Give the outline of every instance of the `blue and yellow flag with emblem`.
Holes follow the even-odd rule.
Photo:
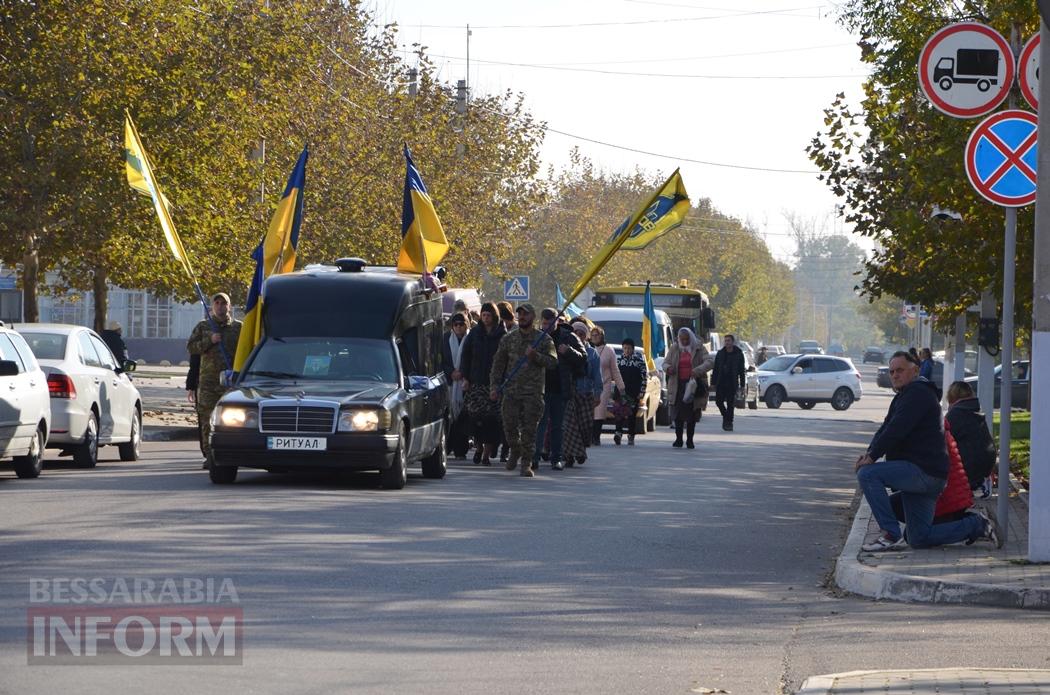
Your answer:
[[[680,174],[676,171],[660,191],[656,199],[635,226],[621,248],[627,250],[641,250],[663,235],[681,225],[690,208],[690,201]],[[628,217],[614,235],[621,233],[630,221]]]
[[[666,346],[663,334],[657,321],[650,284],[647,280],[644,294],[643,309],[643,321],[642,332],[643,350],[647,366],[651,374],[655,369],[654,357],[665,352]]]
[[[445,257],[449,247],[439,218],[419,172],[414,165],[407,144],[403,150],[406,162],[406,173],[403,198],[402,225],[402,243],[397,264],[397,271],[422,274],[434,267]]]
[[[621,247],[632,248],[640,248],[672,229],[680,225],[689,209],[689,202],[678,168],[662,187],[639,209],[619,226],[605,243],[574,286],[566,302],[572,302],[609,260]],[[625,246],[631,238],[644,240],[641,246]]]
[[[234,371],[240,371],[251,352],[261,338],[262,330],[261,314],[263,301],[262,290],[264,281],[270,276],[289,272],[294,269],[303,209],[303,194],[305,183],[305,169],[308,158],[308,149],[304,148],[294,168],[266,234],[252,253],[252,258],[255,262],[255,270],[246,303],[242,326],[233,365]]]

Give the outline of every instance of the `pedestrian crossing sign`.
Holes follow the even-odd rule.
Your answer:
[[[506,301],[525,301],[529,300],[529,276],[514,276],[504,281],[504,293]]]

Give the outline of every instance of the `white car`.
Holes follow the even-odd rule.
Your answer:
[[[20,478],[37,478],[42,470],[43,452],[47,442],[50,429],[51,409],[46,376],[21,336],[0,324],[0,460],[12,458],[16,475]]]
[[[138,460],[142,433],[141,396],[126,372],[134,371],[134,362],[119,364],[108,347],[94,331],[81,326],[54,324],[24,324],[19,330],[46,373],[51,402],[52,421],[48,447],[71,451],[76,463],[85,467],[93,467],[97,464],[99,446],[117,444],[122,462]]]
[[[777,409],[785,401],[794,401],[803,409],[811,409],[819,402],[829,402],[835,410],[845,410],[862,397],[861,375],[850,359],[824,355],[796,354],[778,356],[764,362],[757,373],[759,384],[759,398],[768,408]]]

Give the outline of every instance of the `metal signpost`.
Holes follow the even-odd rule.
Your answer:
[[[978,125],[967,142],[964,159],[967,176],[977,192],[993,203],[1005,207],[1002,361],[1003,366],[1000,393],[1000,447],[997,513],[1004,540],[1008,532],[1009,464],[1012,349],[1014,341],[1014,283],[1017,207],[1034,203],[1036,194],[1038,121],[1033,114],[1013,109],[1012,98],[1009,110],[994,114]],[[1015,74],[1015,51],[1003,36],[990,27],[971,21],[944,27],[933,35],[924,46],[919,63],[919,83],[931,104],[948,116],[970,118],[987,114],[1009,97]],[[1039,76],[1037,70],[1023,78],[1029,84]],[[981,392],[991,385],[979,383]],[[1030,53],[1042,53],[1034,45]],[[990,403],[982,397],[982,404]]]
[[[1050,456],[1046,453],[1050,448],[1050,331],[1050,148],[1044,153],[1039,153],[1038,175],[1040,180],[1036,205],[1034,247],[1032,354],[1030,370],[1031,405],[1030,476],[1028,559],[1033,562],[1050,562]],[[1039,7],[1042,18],[1040,36],[1050,41],[1050,0],[1040,0]],[[1050,103],[1050,85],[1039,84],[1032,90],[1038,98],[1037,102]],[[1038,55],[1039,73],[1045,73],[1050,67],[1050,58],[1035,50]],[[1050,119],[1040,124],[1039,129],[1044,137],[1050,137]]]

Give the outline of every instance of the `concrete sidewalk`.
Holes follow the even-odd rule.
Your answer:
[[[983,605],[1049,610],[1050,606],[1050,564],[1032,564],[1027,561],[1028,525],[1027,494],[1014,492],[1010,501],[1009,530],[1004,548],[998,550],[986,541],[979,541],[969,546],[961,544],[918,550],[909,548],[898,551],[874,553],[862,552],[861,546],[879,535],[880,531],[866,502],[862,497],[851,531],[836,565],[835,580],[839,587],[851,593],[888,600]],[[990,499],[978,501],[978,505],[994,513],[997,499],[994,495]]]
[[[966,695],[1020,693],[1028,695],[1050,694],[1050,671],[1044,670],[946,668],[932,669],[889,671],[859,671],[810,677],[805,682],[797,695],[857,695],[864,693],[877,693],[881,695],[930,695],[948,693],[966,693]]]

